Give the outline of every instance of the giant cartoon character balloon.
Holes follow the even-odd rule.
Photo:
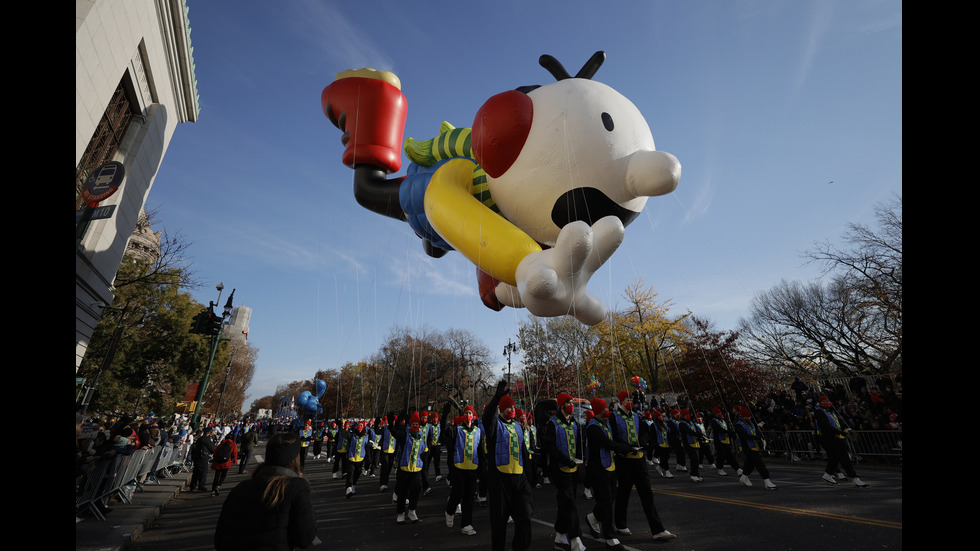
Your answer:
[[[476,265],[482,300],[489,308],[524,307],[537,316],[572,315],[590,326],[604,319],[606,310],[602,302],[585,288],[590,278],[622,243],[626,226],[638,216],[648,197],[670,193],[677,187],[682,169],[676,156],[656,150],[650,128],[634,104],[610,86],[591,80],[606,57],[598,51],[573,78],[554,57],[543,55],[539,61],[557,81],[543,86],[528,86],[494,95],[478,110],[471,128],[457,128],[444,121],[438,137],[424,141],[405,139],[404,151],[412,162],[405,177],[387,179],[401,168],[401,144],[408,106],[397,76],[389,72],[366,69],[345,71],[324,89],[320,99],[326,117],[343,132],[343,163],[354,169],[354,194],[359,204],[375,212],[408,222],[423,241],[426,252],[435,258],[455,249]]]

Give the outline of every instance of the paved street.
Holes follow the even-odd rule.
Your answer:
[[[771,475],[779,490],[765,491],[757,477],[751,489],[737,484],[733,476],[723,477],[703,468],[704,483],[694,484],[686,477],[652,480],[656,505],[667,528],[679,536],[672,543],[662,544],[652,541],[635,494],[631,500],[630,527],[635,535],[621,539],[629,549],[642,550],[667,545],[680,549],[717,550],[752,548],[798,550],[855,549],[902,549],[902,476],[898,470],[859,469],[863,479],[873,487],[862,491],[845,482],[834,488],[819,482],[822,466],[819,462],[792,465],[770,462]],[[417,524],[396,525],[391,493],[378,493],[378,478],[361,478],[356,497],[345,499],[343,481],[330,478],[331,463],[307,459],[307,475],[312,484],[320,537],[324,542],[319,549],[372,550],[446,550],[487,549],[489,545],[489,518],[486,508],[476,507],[474,523],[478,535],[465,536],[445,526],[441,508],[450,491],[444,482],[433,483],[434,493],[422,498],[418,509],[422,520]],[[181,492],[129,548],[139,551],[210,550],[213,528],[226,494],[243,476],[231,471],[221,496],[213,497],[208,493]],[[532,549],[552,549],[555,507],[552,487],[535,490]],[[586,535],[582,539],[591,550],[604,549],[604,544]],[[590,510],[593,502],[582,498],[578,501],[582,518]]]

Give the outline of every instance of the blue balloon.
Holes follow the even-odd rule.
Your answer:
[[[321,380],[318,380],[315,382],[316,386],[316,397],[317,399],[321,398],[325,391],[326,385],[325,381]]]
[[[422,166],[412,162],[407,169],[405,178],[399,188],[399,202],[410,226],[418,236],[424,239],[428,239],[434,247],[447,251],[453,251],[453,247],[440,236],[429,223],[424,212],[424,196],[432,174],[447,161],[443,160],[429,167]]]

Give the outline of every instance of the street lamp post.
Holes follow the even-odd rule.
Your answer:
[[[504,348],[503,353],[507,358],[508,362],[507,369],[507,381],[509,386],[511,379],[511,355],[519,350],[517,343],[512,343],[508,338],[508,344]]]
[[[233,308],[232,303],[234,292],[234,288],[232,292],[229,296],[222,315],[222,321],[217,333],[212,335],[211,351],[210,356],[204,376],[199,388],[196,400],[197,404],[191,422],[191,426],[196,429],[198,426],[204,395],[212,367],[213,362],[218,345],[221,341],[231,339],[222,339],[220,335],[231,314]],[[219,283],[215,288],[219,291],[218,300],[220,304],[220,296],[224,288],[223,283]],[[217,303],[211,303],[212,308]]]

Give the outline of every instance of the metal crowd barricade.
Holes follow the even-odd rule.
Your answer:
[[[846,438],[850,454],[857,461],[862,461],[867,457],[876,457],[901,461],[903,454],[902,430],[863,430],[850,432]],[[814,459],[819,455],[823,457],[820,440],[813,430],[795,430],[793,431],[763,431],[762,435],[767,441],[766,449],[769,453],[782,455],[789,460],[796,461],[803,458]]]
[[[123,462],[124,456],[115,456],[111,458],[102,459],[96,462],[92,470],[85,475],[85,479],[81,489],[76,496],[76,513],[90,510],[99,520],[106,520],[98,506],[100,501],[112,494],[114,483]]]
[[[88,510],[101,520],[105,520],[99,506],[100,502],[104,507],[106,500],[117,494],[124,503],[131,503],[132,495],[141,490],[144,483],[153,482],[159,484],[158,476],[172,476],[171,471],[176,472],[180,470],[188,471],[187,464],[190,445],[183,445],[177,448],[165,446],[136,450],[131,455],[116,455],[111,458],[100,460],[87,475],[81,489],[76,496],[76,513]]]

